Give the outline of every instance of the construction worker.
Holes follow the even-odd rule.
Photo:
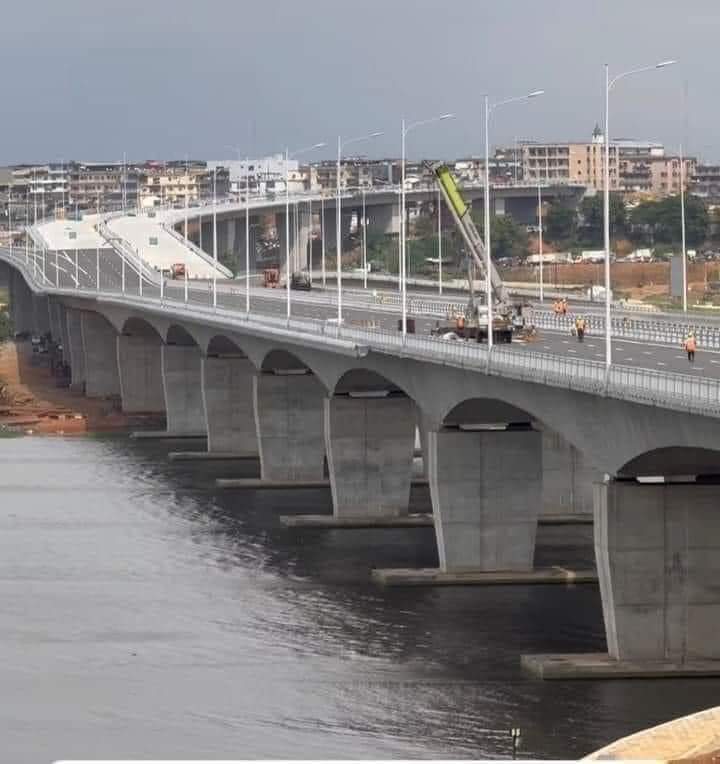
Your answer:
[[[561,307],[560,302],[559,300],[555,300],[553,304],[553,310],[556,315],[559,315],[561,311]]]
[[[579,342],[583,342],[584,336],[587,326],[585,318],[579,315],[575,320],[575,328],[577,336]]]
[[[687,353],[689,362],[693,364],[694,360],[696,347],[696,341],[695,337],[693,333],[689,333],[684,342],[684,348]]]
[[[561,311],[562,315],[566,315],[568,310],[568,305],[567,301],[564,297],[561,301]]]

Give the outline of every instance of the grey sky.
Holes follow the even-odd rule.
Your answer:
[[[510,144],[516,138],[586,139],[603,112],[603,65],[608,59],[614,72],[668,58],[681,59],[679,66],[625,80],[612,95],[611,135],[662,140],[672,149],[686,136],[690,150],[710,160],[720,157],[720,139],[715,138],[720,109],[716,95],[720,6],[717,0],[481,0],[357,0],[42,0],[38,3],[5,1],[0,32],[0,66],[5,114],[0,129],[0,162],[81,158],[146,158],[231,155],[227,143],[256,155],[327,140],[329,147],[316,156],[331,156],[338,133],[346,137],[384,129],[385,135],[362,148],[368,155],[398,155],[400,116],[413,120],[452,110],[458,118],[410,133],[409,155],[457,156],[482,153],[481,100],[487,90],[495,100],[544,87],[546,95],[528,103],[510,106],[495,113],[491,135],[493,144]],[[689,94],[686,129],[683,104],[686,80]]]

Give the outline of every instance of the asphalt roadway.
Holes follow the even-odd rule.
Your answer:
[[[720,378],[720,351],[700,350],[691,364],[680,346],[621,339],[612,342],[613,363],[664,372],[677,372],[701,377]],[[514,341],[510,347],[517,352],[536,352],[601,361],[605,358],[605,338],[589,332],[582,343],[567,332],[540,328],[536,338],[528,342]],[[97,254],[95,250],[80,250],[76,253],[71,251],[57,253],[58,285],[70,289],[75,288],[76,272],[80,288],[96,289]],[[394,332],[398,330],[399,312],[396,307],[374,304],[363,306],[349,304],[353,297],[349,293],[343,308],[343,315],[347,324]],[[312,299],[314,294],[295,290],[291,294],[291,312],[295,318],[332,319],[337,316],[337,307],[330,302],[324,304]],[[252,312],[278,316],[286,316],[286,293],[284,289],[271,290],[253,286],[251,290],[251,308]],[[122,284],[122,260],[114,251],[101,249],[99,253],[101,291],[120,291]],[[244,283],[240,281],[218,281],[218,306],[245,311]],[[210,282],[196,282],[191,280],[188,285],[189,303],[212,305],[212,286]],[[410,314],[415,320],[416,334],[427,335],[436,324],[437,318]],[[127,293],[139,294],[139,275],[127,264],[125,270],[125,288]],[[184,299],[184,282],[167,280],[165,290],[167,297],[180,301]],[[45,264],[48,284],[56,284],[56,260],[54,252],[47,255]],[[143,295],[159,297],[158,285],[143,278]],[[42,264],[39,254],[36,259],[40,271]]]

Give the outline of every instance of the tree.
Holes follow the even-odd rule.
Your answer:
[[[580,207],[581,221],[580,232],[584,240],[590,245],[601,247],[604,242],[604,201],[603,194],[599,193],[594,196],[584,197]],[[624,234],[627,222],[627,215],[625,205],[621,195],[616,193],[610,193],[610,231],[611,237],[618,237]]]
[[[549,240],[556,241],[570,241],[574,239],[577,227],[577,215],[576,210],[559,203],[553,201],[549,206],[543,218],[543,230]]]
[[[497,259],[513,257],[523,258],[527,256],[528,250],[528,236],[525,227],[520,225],[511,217],[507,215],[497,215],[491,217],[491,253],[493,259]],[[484,239],[484,219],[480,210],[472,215],[480,234]]]
[[[635,239],[648,243],[678,244],[682,241],[681,203],[679,195],[656,201],[649,201],[641,203],[633,210],[630,218]],[[691,247],[700,246],[708,236],[709,216],[707,208],[703,200],[689,194],[685,201],[686,241]]]

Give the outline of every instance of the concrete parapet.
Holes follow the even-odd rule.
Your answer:
[[[66,322],[69,350],[69,354],[64,357],[68,357],[71,369],[71,389],[80,392],[84,392],[86,375],[85,370],[86,366],[82,332],[81,311],[68,308],[66,311]]]
[[[112,397],[120,395],[120,382],[116,347],[117,333],[114,327],[102,316],[96,313],[83,311],[81,315],[81,327],[85,359],[85,392],[88,397]]]
[[[169,435],[205,435],[207,430],[202,392],[201,363],[201,351],[196,345],[161,345],[162,381],[165,400],[167,431]]]
[[[156,413],[165,411],[165,400],[163,388],[160,343],[159,337],[151,336],[136,336],[118,335],[117,340],[117,361],[119,373],[121,401],[123,411],[127,413]]]
[[[407,514],[412,476],[412,466],[415,437],[415,403],[403,394],[384,397],[355,397],[351,395],[336,395],[325,399],[325,440],[335,516],[339,518],[366,516],[397,516]]]
[[[247,358],[233,357],[209,357],[201,359],[203,408],[207,424],[208,451],[247,456],[258,456],[258,448],[253,397],[253,380],[255,373],[255,366]]]
[[[482,571],[528,571],[532,569],[539,507],[538,499],[542,490],[542,453],[541,434],[533,430],[496,430],[466,431],[459,428],[428,432],[428,469],[441,572]]]
[[[253,395],[262,480],[279,481],[303,481],[323,479],[325,450],[323,422],[325,389],[313,374],[288,374],[264,372],[255,374],[253,381]]]

